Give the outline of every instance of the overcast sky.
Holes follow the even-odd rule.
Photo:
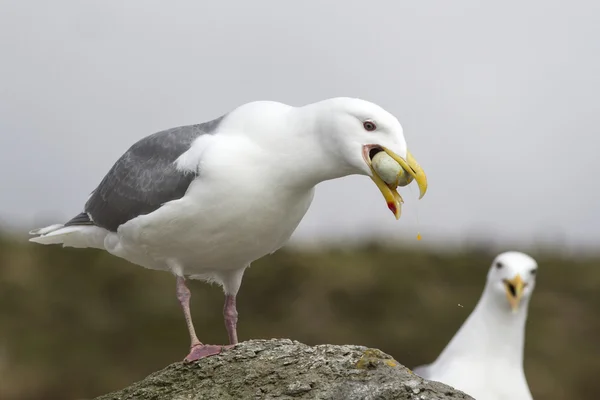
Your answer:
[[[79,213],[86,198],[117,158],[137,139],[165,128],[207,121],[251,100],[276,100],[298,106],[330,97],[353,96],[376,102],[400,118],[409,147],[428,175],[430,187],[424,199],[417,202],[417,187],[402,191],[406,202],[402,219],[396,222],[373,183],[367,177],[351,177],[321,184],[311,209],[294,236],[297,241],[382,234],[414,241],[418,229],[428,243],[454,243],[485,236],[499,243],[532,243],[541,239],[572,248],[597,246],[600,240],[599,124],[600,120],[600,7],[596,1],[372,1],[76,1],[3,1],[0,10],[0,221],[26,229],[44,223],[61,221]]]

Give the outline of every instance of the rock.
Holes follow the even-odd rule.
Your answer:
[[[422,379],[388,355],[378,350],[354,345],[327,345],[311,346],[285,339],[269,340],[255,340],[244,342],[219,355],[206,358],[194,363],[175,363],[122,390],[99,397],[94,400],[185,400],[265,399],[292,400],[296,399],[349,400],[406,400],[473,399],[467,395],[446,385]]]

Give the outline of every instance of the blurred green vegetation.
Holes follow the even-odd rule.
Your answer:
[[[7,400],[50,399],[85,399],[124,387],[173,362],[180,361],[188,352],[188,338],[184,320],[175,296],[175,280],[169,273],[146,270],[97,250],[64,249],[59,246],[42,246],[6,237],[0,239],[0,398]],[[409,367],[433,361],[474,307],[482,290],[488,268],[494,255],[484,251],[463,251],[449,254],[401,249],[392,250],[370,245],[350,250],[334,249],[315,252],[283,250],[256,262],[247,272],[238,299],[240,339],[284,337],[307,343],[360,344],[379,348]],[[573,260],[532,253],[540,263],[538,282],[531,304],[527,333],[525,367],[529,383],[535,398],[548,400],[595,399],[600,391],[600,339],[600,295],[600,259]],[[195,281],[191,283],[193,316],[200,339],[207,343],[225,343],[226,335],[222,319],[223,296],[219,287]]]

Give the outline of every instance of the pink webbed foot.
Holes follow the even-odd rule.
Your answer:
[[[192,347],[189,354],[185,357],[184,362],[192,362],[207,357],[219,354],[224,350],[230,349],[234,347],[233,345],[211,345],[199,344]]]

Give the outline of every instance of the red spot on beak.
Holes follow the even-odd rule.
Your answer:
[[[393,202],[387,202],[388,208],[392,211],[394,215],[396,215],[397,209],[396,204]]]

